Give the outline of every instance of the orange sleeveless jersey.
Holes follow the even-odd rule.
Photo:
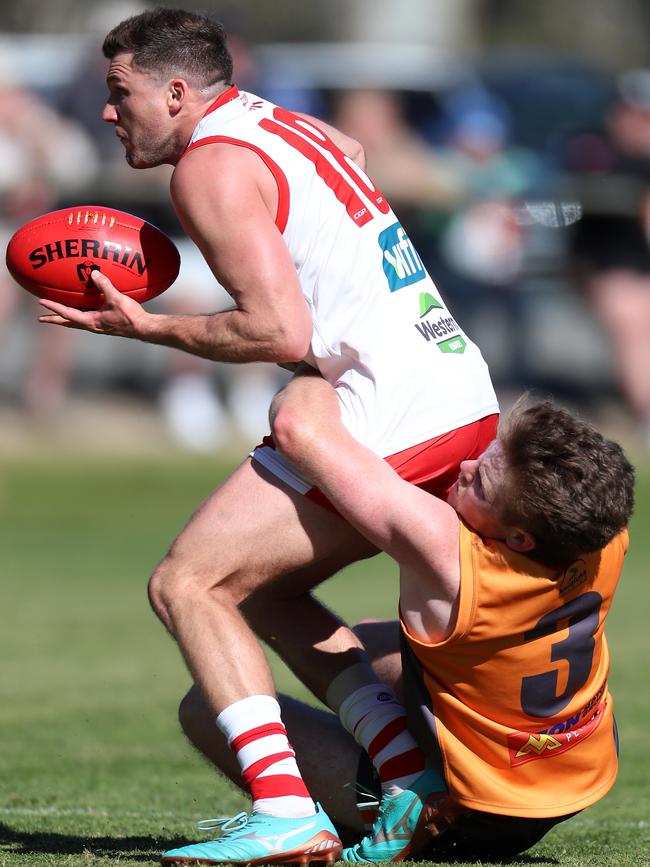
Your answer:
[[[613,784],[617,771],[616,739],[611,697],[607,687],[609,654],[603,626],[621,571],[628,542],[627,530],[618,535],[602,550],[584,557],[558,571],[536,563],[493,540],[484,540],[461,523],[460,552],[461,576],[459,614],[452,636],[440,644],[429,645],[410,636],[404,622],[401,627],[419,663],[435,717],[435,728],[450,792],[463,804],[477,810],[519,817],[553,817],[577,811],[599,800]]]

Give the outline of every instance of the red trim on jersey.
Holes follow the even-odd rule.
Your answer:
[[[349,216],[358,226],[362,226],[372,220],[373,216],[361,197],[351,184],[343,175],[340,170],[334,167],[321,151],[301,136],[273,120],[265,118],[260,121],[259,126],[263,129],[281,138],[312,163],[318,175],[332,191],[337,199],[345,208]],[[326,150],[336,157],[335,146],[331,140],[327,139],[331,146]],[[320,142],[321,147],[326,147],[325,142]],[[347,166],[348,177],[351,177],[350,170]]]
[[[266,756],[254,762],[242,771],[242,777],[245,784],[249,787],[253,780],[274,764],[287,758],[295,759],[295,753],[292,751],[287,751]]]
[[[366,206],[345,178],[349,178],[382,214],[388,214],[391,208],[382,194],[374,185],[370,179],[334,142],[318,125],[283,108],[276,106],[273,110],[273,120],[266,118],[260,121],[260,127],[282,138],[313,163],[318,174],[332,190],[340,202],[345,205],[350,217],[360,226],[373,219]],[[323,149],[338,163],[338,170],[323,156]]]
[[[231,741],[230,746],[233,751],[237,752],[249,743],[262,738],[274,735],[281,735],[286,737],[287,733],[285,727],[280,723],[269,723],[249,730],[236,737]]]
[[[405,776],[412,775],[424,770],[425,766],[425,757],[423,751],[416,747],[408,751],[385,761],[381,766],[379,770],[380,779],[382,783],[397,779]]]
[[[367,751],[369,755],[373,760],[379,752],[387,746],[390,742],[407,728],[407,721],[404,715],[393,720],[382,729],[375,737],[368,746]]]
[[[281,774],[264,777],[258,778],[251,783],[250,790],[251,795],[254,802],[262,799],[289,796],[296,796],[306,798],[311,798],[304,782],[300,777]]]
[[[218,143],[230,144],[248,148],[254,152],[262,159],[273,175],[278,189],[278,204],[275,219],[275,223],[279,231],[283,233],[286,227],[288,220],[290,201],[289,185],[284,172],[272,158],[257,146],[248,142],[230,137],[229,136],[209,136],[198,140],[188,146],[181,157],[201,146]]]
[[[239,97],[240,94],[236,85],[233,85],[229,88],[220,94],[214,102],[208,107],[203,116],[204,117],[231,101]]]

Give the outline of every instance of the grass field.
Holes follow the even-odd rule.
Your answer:
[[[0,865],[147,864],[176,841],[196,837],[195,821],[243,808],[246,800],[214,775],[190,750],[179,733],[175,717],[177,701],[189,683],[177,652],[147,607],[145,578],[197,502],[227,470],[209,461],[177,458],[165,461],[67,459],[58,464],[24,459],[0,462],[0,653],[2,660],[0,716]],[[612,682],[621,737],[621,772],[616,788],[598,805],[556,830],[517,863],[547,865],[650,865],[650,755],[648,749],[648,682],[650,590],[650,466],[640,470],[637,511],[632,530],[632,546],[608,630],[613,659]],[[383,558],[344,574],[329,582],[322,595],[349,618],[393,615],[396,590],[391,562]],[[276,674],[281,688],[299,693],[300,688],[279,665]]]

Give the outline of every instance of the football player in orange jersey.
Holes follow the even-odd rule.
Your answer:
[[[620,447],[571,414],[547,402],[529,406],[517,404],[495,440],[477,460],[466,461],[446,503],[404,482],[388,464],[352,438],[340,421],[333,389],[316,375],[297,376],[276,398],[271,411],[277,447],[324,493],[350,523],[400,564],[400,624],[366,623],[356,628],[375,663],[378,674],[401,694],[408,711],[410,731],[447,781],[451,827],[429,845],[427,856],[451,852],[461,857],[509,857],[528,849],[552,827],[601,798],[614,783],[617,770],[616,728],[607,680],[609,661],[604,625],[627,550],[627,525],[633,509],[634,471]],[[350,787],[368,762],[334,717],[285,698],[282,713],[310,790],[321,799],[340,831],[362,834]],[[235,776],[212,734],[196,691],[181,704],[181,721],[192,742],[227,773]],[[371,834],[343,852],[348,861],[382,861],[384,842],[399,833],[381,814]]]

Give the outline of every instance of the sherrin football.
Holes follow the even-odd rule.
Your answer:
[[[92,271],[100,270],[119,291],[141,303],[156,297],[172,285],[179,272],[180,256],[173,242],[155,226],[133,215],[114,209],[95,206],[80,206],[47,213],[23,225],[11,238],[6,253],[7,268],[17,283],[34,295],[80,309],[96,309],[101,306],[102,296],[91,278]]]

